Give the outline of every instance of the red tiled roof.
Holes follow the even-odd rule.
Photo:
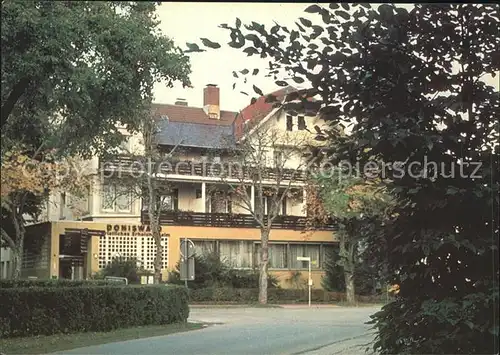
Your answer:
[[[183,122],[204,124],[208,124],[228,126],[232,125],[237,114],[236,112],[227,111],[221,110],[219,120],[209,118],[202,108],[178,105],[166,104],[152,104],[152,108],[156,111],[156,116],[167,116],[170,121],[175,122]]]
[[[236,118],[234,124],[234,129],[236,137],[239,138],[243,133],[244,123],[251,120],[253,124],[257,123],[264,118],[273,110],[273,106],[275,102],[267,103],[266,100],[267,96],[271,95],[275,96],[277,101],[280,102],[284,99],[286,95],[296,90],[293,86],[288,86],[274,92],[258,98],[255,103],[249,105],[242,110],[240,112]]]

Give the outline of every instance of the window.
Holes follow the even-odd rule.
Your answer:
[[[269,268],[278,269],[282,269],[287,268],[287,244],[273,244],[269,243],[268,246],[269,254],[268,258],[269,262]],[[260,261],[260,257],[261,245],[256,243],[256,257],[255,268],[259,265]]]
[[[210,254],[216,252],[216,242],[214,241],[209,241],[203,240],[197,241],[199,240],[194,240],[195,250],[195,254],[198,255],[205,255]]]
[[[311,257],[311,268],[316,269],[320,268],[319,261],[320,253],[320,244],[290,244],[290,267],[293,269],[304,269],[308,268],[308,262],[302,261],[297,261],[297,257]]]
[[[305,130],[306,128],[305,117],[303,116],[298,116],[298,130]]]
[[[287,115],[286,118],[286,130],[288,131],[292,131],[293,129],[293,117],[291,115]]]
[[[219,253],[221,260],[227,263],[235,268],[252,268],[252,261],[253,257],[252,252],[252,248],[253,242],[249,241],[219,241]]]
[[[132,210],[132,197],[130,191],[126,187],[107,184],[103,186],[101,200],[101,207],[102,211],[107,212],[126,212],[130,213]]]

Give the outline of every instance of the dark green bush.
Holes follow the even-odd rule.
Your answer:
[[[98,278],[103,278],[107,276],[119,277],[123,277],[127,278],[129,284],[139,284],[140,282],[141,275],[152,275],[153,273],[149,271],[142,269],[137,266],[137,259],[134,258],[116,257],[99,272],[96,276]]]
[[[239,304],[256,303],[258,300],[258,288],[219,288],[209,287],[211,288],[189,289],[189,297],[191,303],[230,303]],[[274,289],[268,289],[268,303],[274,304],[283,303],[304,303],[308,302],[308,291],[297,289],[283,289],[278,288]],[[314,289],[311,293],[311,301],[315,303],[328,303],[345,301],[345,294],[337,292],[329,292],[324,290]],[[376,296],[358,296],[358,301],[370,303],[386,302],[388,298],[384,295]]]
[[[209,253],[195,256],[195,281],[188,281],[188,288],[222,287],[245,288],[258,288],[259,282],[259,271],[254,269],[250,270],[240,270],[232,268],[228,263],[221,259],[217,253]],[[183,285],[185,282],[180,280],[180,275],[179,270],[180,264],[177,263],[175,271],[170,273],[168,283]],[[268,288],[277,288],[279,281],[275,276],[268,274]]]
[[[45,279],[29,280],[25,279],[13,280],[7,279],[9,280],[0,280],[0,289],[9,288],[19,288],[42,287],[70,287],[93,286],[103,286],[116,285],[116,282],[109,281],[105,280],[77,280],[55,279]]]
[[[149,286],[106,286],[102,287],[88,286],[79,287],[52,287],[8,288],[0,289],[0,337],[12,337],[95,331],[108,331],[120,328],[138,326],[167,324],[186,321],[189,313],[187,292],[183,287]]]

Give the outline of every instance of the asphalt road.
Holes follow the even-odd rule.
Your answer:
[[[156,354],[191,355],[204,354],[208,355],[241,354],[250,355],[276,354],[299,355],[363,354],[366,348],[373,338],[369,325],[363,324],[369,319],[369,315],[375,313],[380,308],[368,307],[351,308],[337,307],[308,308],[291,306],[286,308],[192,308],[189,321],[209,323],[210,325],[203,329],[182,333],[101,345],[60,352],[66,354]]]

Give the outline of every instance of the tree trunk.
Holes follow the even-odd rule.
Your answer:
[[[15,248],[12,248],[13,258],[13,265],[12,278],[18,280],[21,276],[22,265],[23,259],[24,245],[25,229],[24,224],[24,220],[22,217],[22,208],[20,213],[15,213],[18,211],[14,210],[12,212],[12,221],[14,225],[15,233],[16,236],[15,241]]]
[[[268,299],[267,295],[268,279],[268,268],[269,254],[268,245],[269,231],[265,229],[261,229],[261,249],[260,253],[259,288],[259,304],[267,304],[267,299]]]
[[[161,280],[162,261],[163,247],[161,244],[161,236],[155,238],[156,248],[156,253],[154,263],[154,284],[159,284]]]
[[[346,289],[346,300],[349,305],[353,305],[356,303],[355,294],[354,274],[355,270],[355,242],[347,240],[350,236],[346,230],[340,230],[338,234],[340,239],[339,247],[340,249],[341,264],[343,268],[344,272],[345,283]]]
[[[11,249],[13,266],[11,274],[12,279],[16,279],[14,280],[20,279],[21,275],[23,256],[24,240],[21,240],[17,243],[16,248]]]
[[[356,303],[355,294],[354,276],[353,274],[349,272],[345,272],[344,274],[345,278],[346,292],[346,300],[349,305],[353,305]]]
[[[156,218],[154,218],[153,214],[150,214],[151,222],[150,226],[152,235],[156,245],[156,252],[154,262],[154,284],[159,284],[161,280],[161,275],[163,256],[163,247],[161,241],[161,228],[158,223]]]

